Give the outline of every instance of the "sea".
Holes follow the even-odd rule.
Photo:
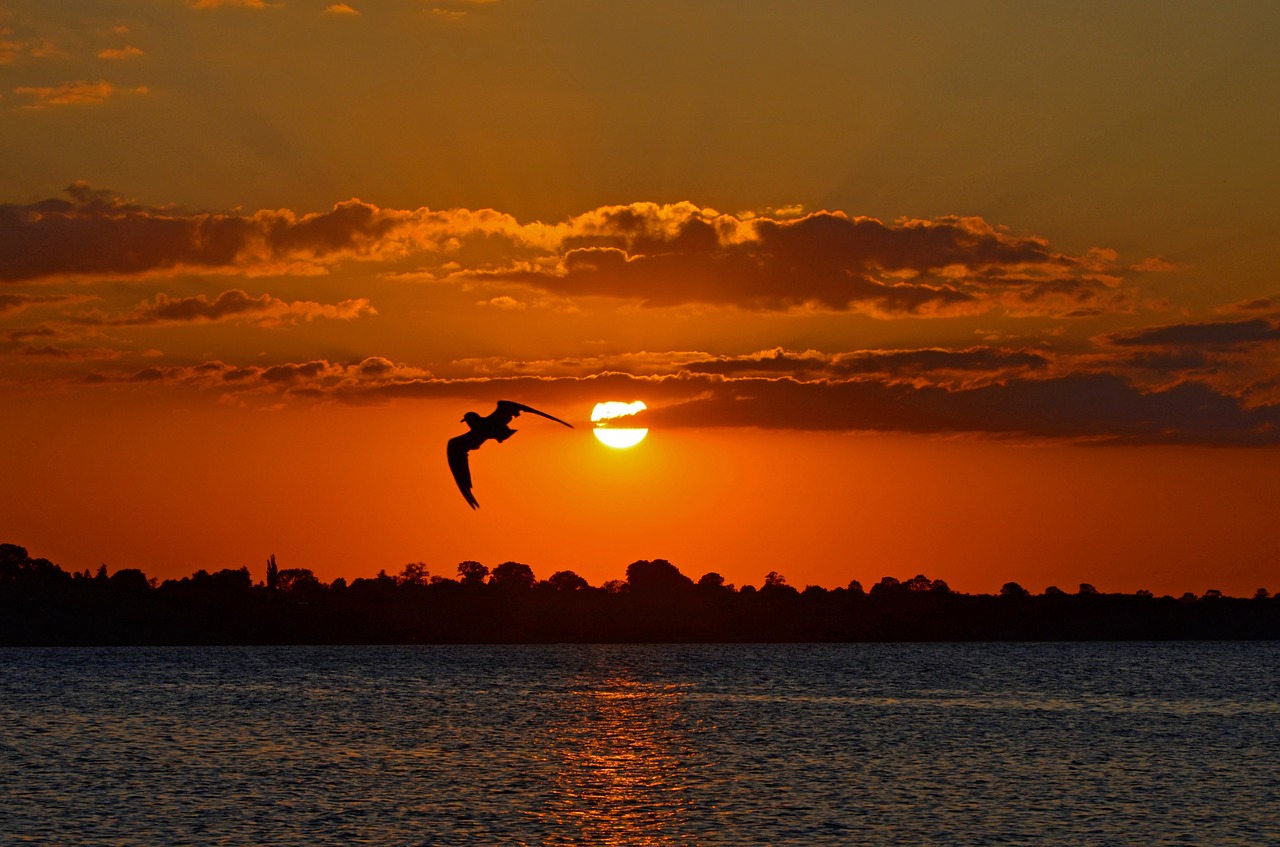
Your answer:
[[[1280,846],[1280,644],[1270,642],[1128,643],[21,648],[0,650],[0,844],[113,847],[308,845],[965,845]]]

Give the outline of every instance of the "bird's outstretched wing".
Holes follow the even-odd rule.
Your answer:
[[[498,419],[505,424],[509,424],[511,420],[523,412],[535,414],[549,419],[571,428],[571,424],[556,417],[526,405],[506,400],[499,400],[497,404],[497,410],[491,417]]]
[[[472,483],[468,457],[469,451],[479,446],[473,434],[469,433],[448,440],[447,451],[448,463],[456,483],[464,498],[473,509],[478,508],[478,503],[472,492]]]

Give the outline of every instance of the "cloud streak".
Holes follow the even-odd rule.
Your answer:
[[[24,105],[23,109],[36,109],[59,106],[75,106],[98,105],[121,94],[147,94],[150,90],[144,86],[129,88],[121,88],[105,80],[91,81],[79,80],[52,86],[26,86],[13,89],[14,93],[29,98],[31,102]]]
[[[90,296],[69,294],[44,294],[40,295],[26,294],[8,294],[0,292],[0,316],[12,315],[25,310],[41,307],[76,303],[96,299]]]
[[[1280,445],[1280,403],[1249,405],[1202,382],[1184,381],[1168,388],[1144,389],[1116,375],[1080,373],[1042,378],[1018,378],[954,387],[881,378],[730,377],[685,371],[677,374],[641,375],[613,372],[557,377],[520,376],[447,379],[378,356],[349,364],[321,360],[264,367],[234,367],[217,361],[193,367],[149,368],[139,371],[95,374],[91,381],[180,383],[224,391],[228,397],[289,397],[356,404],[447,399],[483,405],[500,396],[537,404],[586,409],[603,398],[642,399],[648,406],[643,425],[670,428],[741,427],[791,431],[880,432],[1072,441],[1096,444],[1238,446]]]
[[[238,288],[222,292],[211,300],[204,294],[175,299],[160,292],[153,300],[141,303],[131,312],[115,316],[93,316],[77,318],[72,322],[85,325],[132,326],[243,321],[262,326],[274,326],[318,319],[354,320],[365,315],[377,315],[376,311],[365,298],[344,300],[336,304],[324,304],[308,301],[289,302],[265,294],[255,297]]]

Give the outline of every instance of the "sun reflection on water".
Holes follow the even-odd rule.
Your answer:
[[[696,721],[688,721],[682,709],[682,685],[644,682],[617,677],[574,689],[568,712],[573,718],[557,728],[557,735],[550,747],[559,760],[553,770],[556,783],[550,808],[540,815],[550,831],[577,833],[577,843],[647,845],[683,843],[690,838],[691,782],[705,765],[694,738],[701,728]]]

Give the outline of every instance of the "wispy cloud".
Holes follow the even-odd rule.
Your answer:
[[[32,99],[22,108],[33,109],[57,106],[96,105],[121,94],[147,94],[150,90],[144,86],[129,88],[121,88],[110,82],[103,80],[92,82],[82,80],[64,83],[54,86],[26,86],[13,89],[14,93]]]
[[[63,294],[34,295],[30,294],[10,294],[0,293],[0,316],[13,314],[28,309],[47,306],[61,305],[89,301],[97,298],[85,295]]]
[[[324,14],[336,16],[346,16],[350,17],[357,16],[361,14],[358,10],[345,3],[337,3],[328,5],[323,11]]]
[[[274,6],[283,5],[279,3],[269,3],[264,0],[188,0],[188,6],[194,9],[237,8],[242,8],[259,10]]]
[[[204,294],[181,298],[174,298],[161,293],[152,300],[143,302],[130,312],[113,316],[93,316],[76,318],[74,322],[85,325],[133,326],[244,321],[268,327],[318,319],[353,320],[362,316],[378,314],[366,298],[351,299],[332,304],[304,301],[289,302],[264,294],[255,297],[238,288],[222,292],[211,300]]]
[[[1014,378],[965,387],[917,384],[878,376],[853,378],[735,377],[687,372],[649,376],[615,372],[560,377],[521,375],[480,378],[438,378],[410,366],[375,357],[347,364],[320,360],[271,366],[234,367],[217,361],[194,367],[153,367],[136,371],[96,372],[90,381],[181,383],[221,392],[228,401],[274,403],[280,398],[363,404],[399,401],[452,399],[484,405],[497,395],[560,408],[588,408],[603,396],[645,400],[645,425],[661,427],[743,427],[796,431],[887,432],[1010,439],[1061,440],[1097,444],[1280,445],[1280,403],[1250,404],[1199,381],[1186,381],[1162,389],[1144,389],[1115,374],[1079,373],[1043,378]]]
[[[105,48],[98,51],[97,56],[101,59],[115,61],[126,60],[140,57],[145,55],[144,51],[133,45],[127,45],[117,48]]]
[[[1261,342],[1280,341],[1280,323],[1262,317],[1243,320],[1195,322],[1158,326],[1116,333],[1106,336],[1106,342],[1121,346],[1152,346],[1197,347],[1225,349]]]
[[[0,67],[16,65],[31,60],[65,57],[65,52],[58,48],[54,42],[47,38],[17,38],[11,30],[0,28]]]
[[[724,356],[686,363],[683,367],[692,372],[730,376],[789,376],[797,378],[859,376],[880,378],[889,381],[905,380],[937,385],[975,385],[1046,369],[1052,360],[1049,354],[1033,350],[997,348],[981,346],[957,350],[937,348],[890,350],[868,350],[845,353],[827,354],[814,351],[792,352],[779,348],[743,356]]]

